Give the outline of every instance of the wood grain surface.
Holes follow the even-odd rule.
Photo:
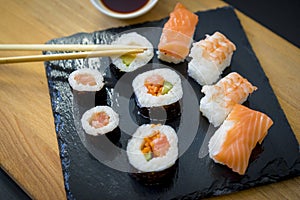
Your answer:
[[[0,65],[0,165],[24,190],[33,199],[66,199],[58,147],[45,72],[43,62],[38,63],[25,63]],[[94,8],[89,0],[29,0],[0,0],[0,44],[28,44],[33,43],[42,44],[51,39],[71,35],[78,32],[91,32],[112,27],[122,26],[147,21],[160,19],[167,16],[174,7],[176,0],[161,0],[150,12],[136,19],[126,20],[114,19],[104,15]],[[241,13],[236,10],[238,16],[252,46],[273,88],[299,142],[300,140],[300,82],[299,78],[300,70],[300,50]],[[300,177],[298,177],[277,183],[254,188],[229,195],[213,198],[214,199],[300,199]],[[224,2],[216,0],[187,0],[182,2],[192,11],[206,10],[226,5]],[[33,52],[7,52],[0,52],[1,57],[7,56],[28,55]]]

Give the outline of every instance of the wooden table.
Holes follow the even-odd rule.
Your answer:
[[[0,165],[33,199],[66,199],[61,166],[56,135],[44,67],[42,62],[37,63],[28,63],[4,65],[0,65]],[[33,0],[29,1],[23,0],[0,0],[1,17],[0,22],[0,43],[4,44],[15,43],[44,43],[53,38],[64,37],[79,32],[91,32],[107,28],[160,19],[167,16],[176,4],[177,0],[161,0],[150,12],[143,16],[132,20],[119,20],[108,17],[98,12],[88,0],[66,0],[62,1],[56,0]],[[300,50],[241,13],[237,11],[238,16],[245,30],[249,40],[262,66],[266,73],[293,130],[300,142],[300,82],[299,78],[300,70]],[[300,199],[300,177],[277,183],[255,188],[229,195],[219,197],[215,199],[238,199],[247,197],[253,199]],[[187,0],[183,2],[191,11],[206,10],[226,5],[225,3],[217,0]],[[29,55],[31,52],[1,52],[1,56]]]

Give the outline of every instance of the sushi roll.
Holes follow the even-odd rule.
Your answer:
[[[248,80],[244,78],[236,72],[232,72],[218,82],[214,85],[207,85],[203,86],[201,91],[206,95],[200,100],[200,110],[203,114],[203,115],[207,117],[210,123],[212,123],[216,127],[222,124],[225,119],[230,112],[236,104],[242,104],[248,97],[251,93],[257,89],[256,87],[251,84]]]
[[[68,79],[69,83],[73,90],[81,92],[94,92],[99,91],[103,88],[104,84],[104,79],[102,75],[98,70],[86,68],[82,68],[84,69],[79,69],[74,71],[70,74]]]
[[[174,129],[168,125],[152,124],[147,124],[145,125],[141,125],[132,136],[128,143],[127,148],[127,154],[129,162],[135,169],[134,173],[138,176],[139,173],[142,178],[154,180],[155,178],[160,179],[164,177],[168,174],[168,169],[172,169],[178,158],[178,138],[176,133]],[[150,180],[144,180],[146,183]]]
[[[241,175],[244,175],[248,166],[251,153],[257,143],[261,144],[267,134],[268,129],[272,126],[273,122],[266,114],[250,109],[242,105],[236,104],[224,122],[215,133],[210,140],[208,145],[209,149],[209,155],[216,163],[220,163],[226,165],[234,171]]]
[[[153,111],[161,109],[167,113],[167,116],[162,116],[168,119],[180,115],[180,108],[179,101],[182,97],[183,93],[180,76],[174,71],[166,68],[162,68],[148,71],[140,74],[133,80],[132,85],[136,99],[137,105],[141,113],[144,117],[149,118],[149,113],[151,109]],[[156,117],[159,118],[159,116]]]
[[[95,136],[107,134],[112,132],[118,126],[119,122],[119,115],[111,108],[107,106],[97,106],[93,108],[90,108],[92,109],[86,111],[82,116],[81,120],[82,126],[85,131],[87,134]]]
[[[97,70],[95,69],[84,68],[82,69],[78,69],[72,72],[69,76],[68,80],[73,92],[73,100],[74,104],[78,105],[79,108],[84,107],[87,105],[106,105],[107,103],[107,94],[105,90],[103,88],[105,84],[104,83],[104,78],[101,73]]]
[[[127,72],[131,72],[147,64],[152,58],[154,54],[153,51],[153,46],[149,40],[145,37],[135,32],[131,32],[133,33],[129,33],[123,34],[110,44],[115,45],[124,45],[145,47],[148,49],[143,52],[144,53],[132,54],[128,54],[119,56],[115,56],[111,57],[112,62],[117,71],[121,73],[121,74]]]
[[[234,51],[236,50],[236,46],[220,32],[215,32],[212,36],[206,35],[205,39],[198,42],[194,43],[189,56],[192,58],[188,65],[188,75],[191,77],[201,85],[209,85],[214,83],[218,80],[224,69],[230,65],[232,56]]]
[[[170,17],[168,21],[164,25],[162,33],[158,47],[158,58],[164,61],[177,64],[178,63],[183,62],[189,53],[189,50],[193,40],[193,36],[198,22],[198,16],[185,8],[181,3],[177,3],[175,7],[173,12],[170,13]]]

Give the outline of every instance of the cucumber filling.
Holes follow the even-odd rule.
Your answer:
[[[168,93],[173,87],[173,86],[170,82],[166,81],[164,81],[164,83],[161,94],[163,95]]]
[[[120,58],[122,59],[123,64],[124,64],[128,67],[133,61],[136,57],[136,54],[124,54],[126,55],[122,55]]]

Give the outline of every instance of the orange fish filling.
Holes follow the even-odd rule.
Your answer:
[[[146,84],[145,84],[146,88],[147,86],[148,92],[146,92],[154,96],[158,96],[161,95],[162,91],[163,85]]]
[[[97,128],[101,128],[109,124],[109,122],[110,116],[106,114],[106,113],[102,111],[103,112],[98,112],[93,114],[89,121],[89,123],[92,127]]]
[[[164,81],[165,81],[163,77],[159,75],[154,75],[150,77],[149,77],[146,79],[144,84],[145,86],[148,90],[147,94],[148,93],[152,95],[155,96],[156,96],[160,95],[162,92],[163,87],[164,83]]]
[[[97,84],[95,79],[91,74],[85,73],[83,74],[79,74],[75,75],[74,80],[79,84],[87,85],[92,86],[98,85]]]
[[[145,156],[148,161],[155,157],[161,157],[165,155],[169,149],[170,145],[168,141],[166,136],[158,131],[154,131],[149,137],[145,137],[142,145],[141,146],[141,150],[142,152]],[[150,154],[150,158],[149,156]],[[148,156],[148,160],[147,158]]]

